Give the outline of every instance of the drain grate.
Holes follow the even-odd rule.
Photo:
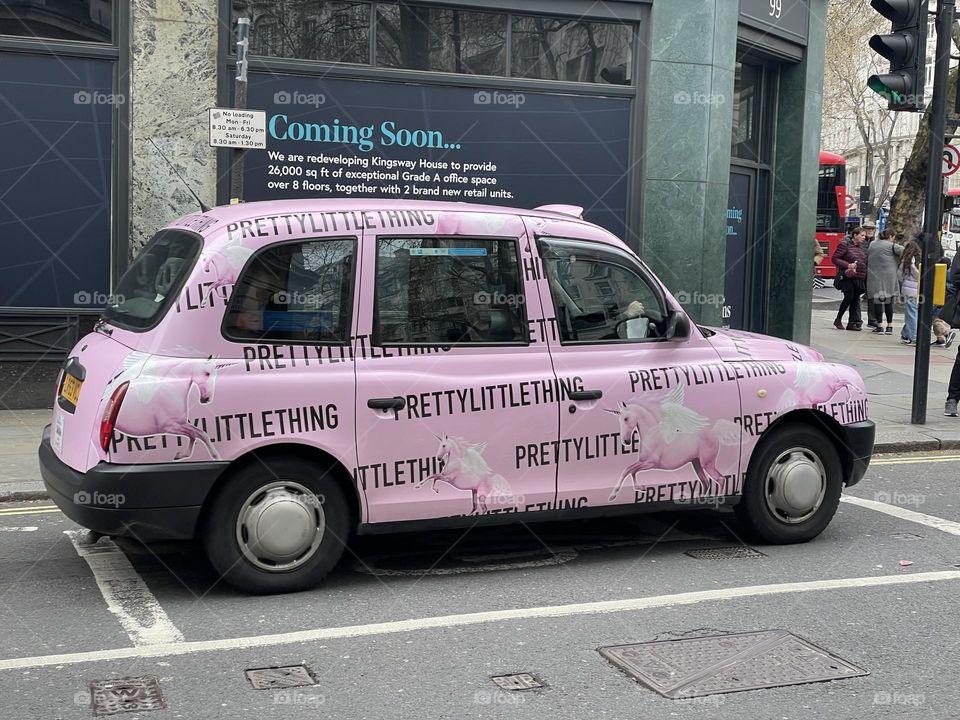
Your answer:
[[[766,557],[765,554],[747,546],[731,546],[729,547],[701,548],[688,550],[684,553],[689,556],[697,559],[714,560],[754,558]]]
[[[896,537],[896,538],[912,540],[913,539],[921,539],[923,536],[917,533],[903,531],[901,532],[894,532],[889,535],[892,537]]]
[[[91,703],[94,715],[102,716],[122,713],[158,710],[166,708],[157,678],[147,676],[145,677],[128,677],[116,679],[94,681],[90,683],[90,691]]]
[[[600,648],[599,652],[618,668],[641,683],[665,697],[675,699],[832,680],[867,675],[866,671],[784,630],[764,631],[653,642]]]
[[[303,665],[261,668],[245,670],[245,675],[255,689],[280,689],[315,685],[316,681],[308,668]]]
[[[492,676],[491,679],[500,689],[510,691],[525,690],[544,687],[543,683],[529,673],[515,673],[498,676]]]

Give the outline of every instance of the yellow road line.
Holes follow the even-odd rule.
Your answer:
[[[923,456],[910,458],[874,459],[870,462],[871,466],[876,465],[893,465],[921,463],[950,462],[960,461],[960,455],[951,455],[947,456]]]

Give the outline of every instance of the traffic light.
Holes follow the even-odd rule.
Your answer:
[[[888,109],[893,110],[922,111],[924,107],[924,95],[928,0],[871,0],[871,6],[892,23],[891,34],[873,35],[869,42],[871,48],[891,63],[889,73],[872,75],[868,79],[868,87],[888,100]]]

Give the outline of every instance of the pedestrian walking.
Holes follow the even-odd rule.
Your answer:
[[[867,260],[863,245],[865,238],[864,228],[854,228],[850,237],[839,244],[830,261],[838,268],[835,286],[844,294],[834,325],[837,329],[844,329],[843,316],[849,309],[849,315],[846,330],[859,331],[863,328],[860,310],[860,298],[866,288]]]
[[[915,241],[911,240],[904,247],[901,255],[897,272],[900,285],[900,291],[903,298],[905,318],[905,323],[901,333],[901,342],[908,345],[915,345],[917,338],[918,290],[918,261],[921,251],[921,246]]]
[[[897,270],[903,248],[895,242],[897,233],[888,227],[867,248],[867,277],[866,282],[868,310],[868,320],[872,321],[875,334],[893,335],[893,300],[899,293]],[[886,328],[882,327],[884,314],[886,318]]]
[[[869,291],[863,295],[866,299],[867,320],[868,318],[867,326],[871,328],[877,328],[883,320],[874,313],[876,309],[869,297]],[[869,261],[869,249],[875,238],[876,228],[873,224],[868,222],[861,226],[865,232],[865,236],[863,245],[864,251],[868,256]]]

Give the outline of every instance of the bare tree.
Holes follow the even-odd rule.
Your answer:
[[[883,31],[884,19],[865,2],[858,0],[831,0],[828,11],[824,82],[823,112],[826,131],[830,126],[855,128],[858,144],[864,148],[864,182],[872,188],[874,205],[879,207],[889,199],[891,188],[891,163],[900,114],[887,109],[886,101],[868,89],[866,83],[869,75],[884,71],[882,59],[866,47],[867,40],[873,34]],[[831,148],[848,153],[852,147]]]
[[[890,214],[887,224],[908,239],[918,233],[920,229],[925,205],[925,195],[928,166],[928,153],[931,136],[929,123],[931,107],[929,103],[923,114],[909,158],[905,164],[890,204]],[[952,111],[954,106],[958,76],[958,67],[950,71],[950,79],[948,83],[947,118],[959,119]],[[952,39],[955,46],[960,47],[960,23],[956,23],[952,30]],[[934,172],[939,172],[939,168],[935,168]],[[937,139],[938,144],[943,139]]]

